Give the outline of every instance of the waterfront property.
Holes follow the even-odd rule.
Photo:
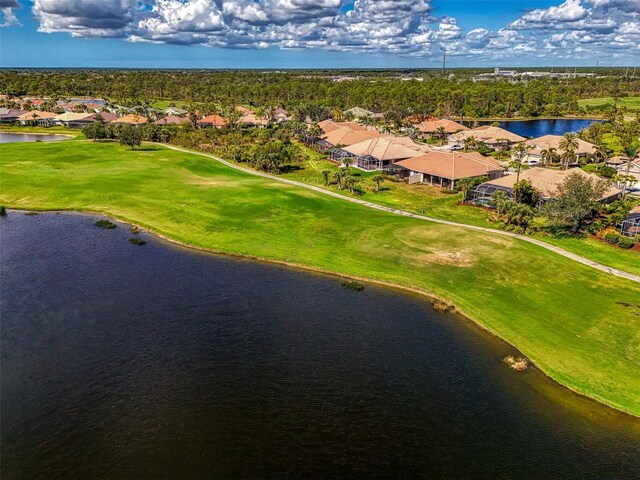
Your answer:
[[[55,121],[56,114],[48,112],[34,110],[23,114],[16,119],[23,125],[50,126],[54,125]]]
[[[459,132],[450,136],[449,138],[450,142],[460,144],[464,143],[465,139],[473,138],[477,141],[481,142],[493,148],[502,148],[517,143],[525,141],[525,138],[502,128],[495,126],[486,125],[472,129]]]
[[[549,152],[554,151],[559,159],[566,151],[560,147],[564,138],[562,135],[547,135],[525,141],[528,149],[521,161],[525,164],[533,166],[544,162],[543,156],[545,152]],[[569,164],[574,164],[578,163],[580,159],[583,159],[593,154],[595,145],[582,139],[576,138],[577,146],[573,152],[575,156],[572,161],[566,162]]]
[[[453,190],[457,181],[463,178],[476,178],[485,176],[491,179],[496,179],[502,176],[504,169],[498,161],[490,157],[485,157],[476,152],[454,152],[432,151],[397,163],[403,170],[408,179],[409,184],[422,183],[434,185]]]
[[[423,135],[432,135],[441,131],[448,135],[463,131],[469,130],[469,128],[452,120],[446,119],[439,119],[437,120],[425,120],[417,124],[416,127]]]
[[[540,192],[543,201],[547,200],[553,197],[557,189],[565,180],[568,177],[575,174],[590,177],[594,176],[586,172],[581,169],[577,168],[565,170],[556,170],[538,167],[534,167],[520,172],[519,180],[526,180],[531,182],[532,186]],[[473,201],[478,204],[487,205],[493,196],[498,191],[503,191],[508,199],[513,199],[513,187],[518,179],[518,175],[511,174],[485,182],[477,186],[473,192]],[[609,203],[619,198],[621,194],[621,190],[611,185],[602,196],[601,201],[605,203]]]
[[[77,113],[65,112],[65,113],[55,116],[53,120],[56,125],[62,126],[67,128],[76,129],[81,128],[94,122],[95,120],[95,114],[89,113]]]
[[[1,107],[0,110],[0,123],[13,123],[18,121],[19,117],[23,115],[29,111],[23,110],[13,109]]]

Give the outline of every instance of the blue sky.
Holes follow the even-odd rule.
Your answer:
[[[638,65],[640,57],[640,0],[362,0],[354,1],[324,0],[0,0],[2,16],[0,32],[0,66],[6,67],[248,68],[283,68],[440,67],[443,47],[447,50],[449,66],[483,66],[596,65]]]

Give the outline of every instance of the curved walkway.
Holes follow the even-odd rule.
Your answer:
[[[346,201],[362,205],[371,208],[403,216],[431,222],[478,231],[495,235],[499,235],[519,239],[534,244],[582,264],[610,274],[640,283],[640,276],[598,263],[540,240],[520,234],[478,226],[464,224],[417,214],[381,205],[350,197],[316,186],[297,181],[279,177],[270,174],[239,166],[216,156],[200,152],[185,149],[166,144],[159,144],[167,148],[178,151],[206,157],[217,161],[231,168],[253,175],[262,177],[314,191]]]

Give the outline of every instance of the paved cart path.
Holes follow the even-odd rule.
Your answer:
[[[166,144],[160,144],[170,149],[186,153],[203,156],[219,162],[231,168],[250,174],[311,190],[346,201],[394,214],[430,222],[479,231],[490,234],[516,238],[534,244],[582,264],[610,274],[640,283],[640,276],[628,272],[604,265],[545,242],[528,236],[500,230],[454,222],[413,213],[381,205],[350,197],[316,186],[297,181],[284,178],[236,165],[217,156],[185,149]]]

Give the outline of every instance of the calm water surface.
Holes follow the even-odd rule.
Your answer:
[[[17,133],[10,133],[0,132],[0,143],[12,143],[35,142],[44,142],[65,140],[70,138],[64,135],[48,134],[39,134]]]
[[[126,225],[107,231],[93,227],[94,217],[71,214],[41,214],[34,217],[13,211],[1,220],[1,447],[3,479],[200,479],[269,478],[640,479],[640,422],[572,394],[544,378],[535,368],[520,374],[505,368],[500,359],[514,350],[460,318],[436,314],[423,298],[369,285],[362,293],[343,289],[337,279],[259,263],[204,254],[178,248],[143,233],[147,246],[131,245]]]
[[[538,119],[540,120],[512,121],[506,121],[498,122],[501,127],[513,133],[526,137],[531,137],[535,138],[545,135],[563,135],[569,132],[577,132],[586,128],[591,124],[600,120],[586,119]],[[495,122],[479,122],[480,125],[491,124]]]

